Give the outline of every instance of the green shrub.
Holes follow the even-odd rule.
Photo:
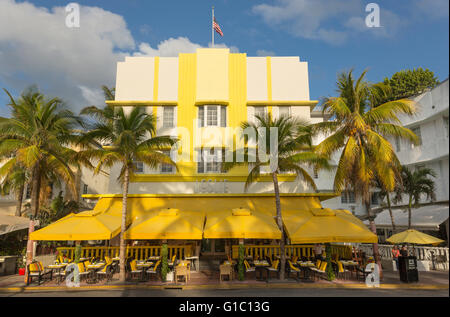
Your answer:
[[[161,275],[162,281],[166,281],[167,274],[169,269],[168,266],[168,248],[167,244],[163,244],[161,250]]]
[[[244,279],[244,257],[245,249],[244,245],[239,245],[238,258],[238,279],[241,281],[245,280]]]
[[[328,281],[332,281],[335,279],[335,275],[333,269],[331,261],[331,248],[330,244],[326,244],[326,248],[325,250],[326,254],[326,258],[327,266],[326,270]]]

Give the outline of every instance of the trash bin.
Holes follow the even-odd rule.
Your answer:
[[[16,273],[16,268],[18,256],[0,256],[0,276],[8,275],[12,275]]]
[[[405,257],[399,257],[399,268],[400,280],[403,282],[409,283],[414,282],[418,282],[417,257],[413,256],[409,256]]]

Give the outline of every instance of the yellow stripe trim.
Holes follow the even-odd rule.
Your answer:
[[[170,198],[185,197],[189,198],[216,197],[274,197],[274,193],[249,193],[245,194],[239,193],[217,193],[215,194],[128,194],[127,197],[132,198]],[[318,197],[321,201],[339,196],[337,193],[281,193],[280,196],[283,197]],[[117,198],[122,197],[122,194],[86,194],[81,196],[88,199],[97,198]]]

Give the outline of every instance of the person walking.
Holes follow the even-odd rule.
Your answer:
[[[399,270],[399,262],[398,258],[400,255],[400,250],[399,250],[397,245],[394,245],[392,251],[392,257],[396,264],[396,269]]]

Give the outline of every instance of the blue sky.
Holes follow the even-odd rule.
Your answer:
[[[316,99],[334,94],[336,73],[353,68],[358,73],[369,67],[368,80],[376,82],[402,69],[419,67],[430,68],[441,81],[448,77],[449,43],[448,0],[411,0],[379,1],[381,28],[367,28],[363,22],[366,17],[365,7],[371,1],[353,0],[283,0],[261,1],[204,0],[186,1],[167,0],[163,1],[130,0],[78,1],[81,6],[80,29],[67,29],[64,24],[66,1],[28,1],[0,0],[0,85],[16,94],[28,85],[36,84],[46,93],[63,97],[71,107],[78,110],[87,104],[101,104],[100,84],[114,85],[115,63],[126,55],[156,55],[169,56],[201,46],[207,47],[211,41],[211,5],[215,6],[216,18],[225,34],[223,38],[216,37],[216,43],[228,46],[234,51],[244,52],[251,56],[261,55],[298,56],[309,63],[310,97]],[[5,93],[0,93],[0,115],[7,114]]]

